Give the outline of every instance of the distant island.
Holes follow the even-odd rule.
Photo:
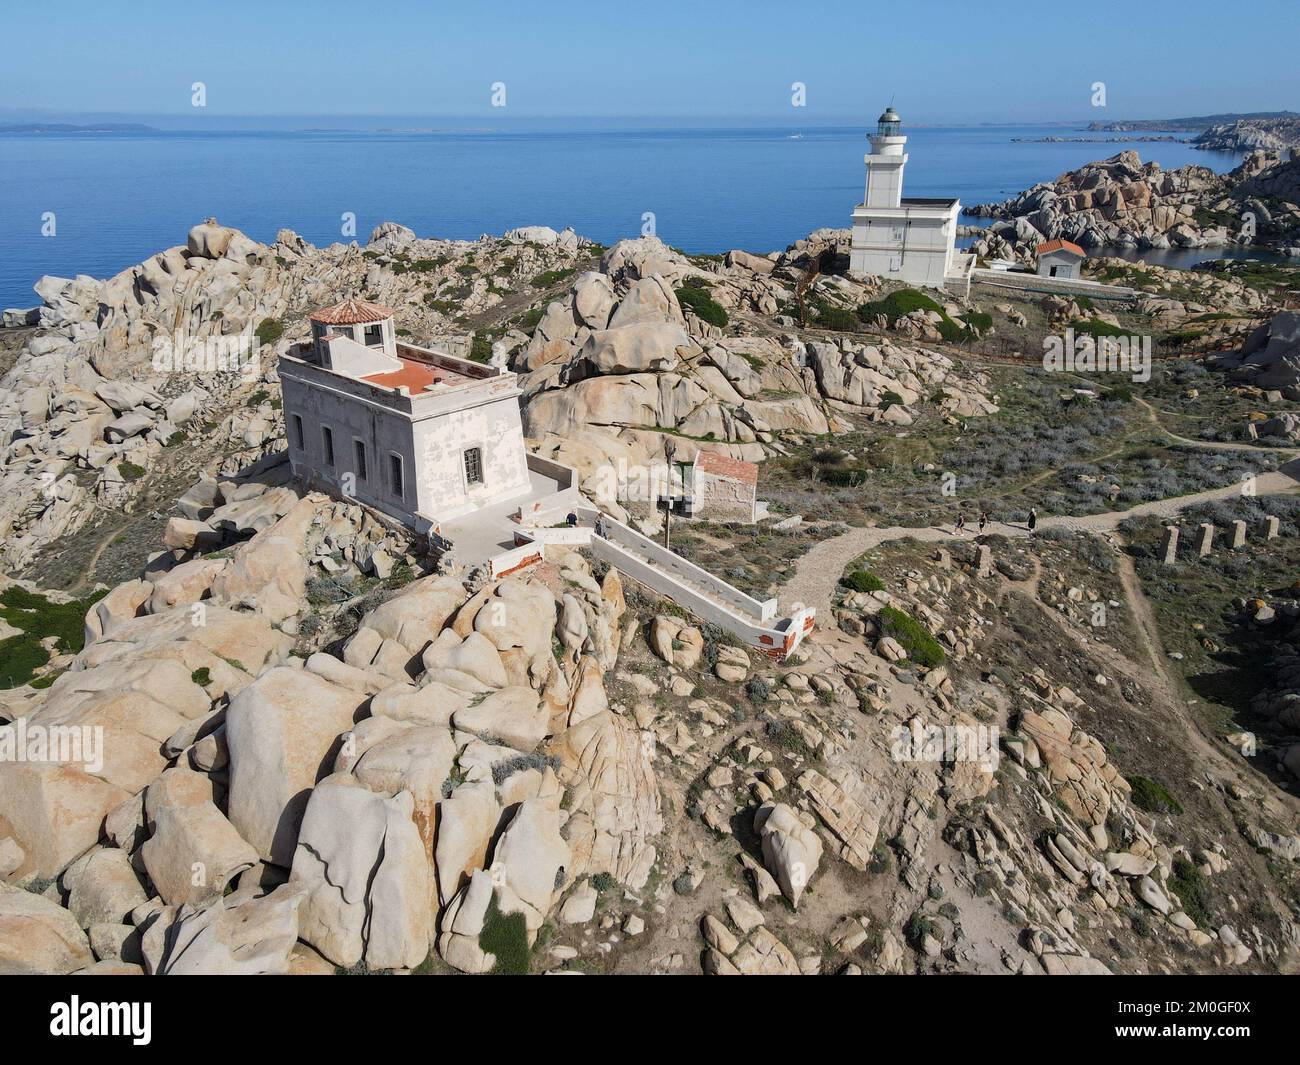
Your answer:
[[[130,132],[158,132],[154,127],[136,123],[105,123],[81,125],[77,124],[53,123],[45,124],[35,123],[0,125],[0,133],[107,133]]]
[[[1032,138],[1024,137],[1011,138],[1013,143],[1168,143],[1188,143],[1187,139],[1168,135],[1144,135],[1140,136],[1097,138],[1058,136],[1048,136]]]
[[[1111,122],[1094,121],[1086,127],[1088,131],[1109,132],[1122,132],[1148,130],[1175,132],[1198,132],[1217,126],[1241,122],[1250,123],[1281,120],[1300,121],[1300,113],[1289,111],[1232,113],[1158,120],[1130,120]]]
[[[1242,152],[1260,150],[1279,152],[1300,148],[1300,113],[1287,111],[1238,114],[1234,113],[1174,119],[1129,121],[1108,123],[1094,122],[1087,126],[1089,130],[1120,132],[1147,130],[1198,132],[1191,144],[1195,147],[1207,150]]]

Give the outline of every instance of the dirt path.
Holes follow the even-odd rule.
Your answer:
[[[1175,433],[1164,426],[1159,417],[1160,412],[1144,399],[1134,396],[1134,400],[1146,410],[1148,419],[1152,424],[1171,439],[1181,445],[1207,450],[1261,452],[1276,452],[1300,457],[1300,448],[1282,447],[1236,442],[1215,442],[1188,438]]]
[[[777,592],[783,608],[796,602],[817,608],[823,617],[829,612],[832,596],[845,567],[855,558],[885,542],[908,538],[926,542],[958,540],[968,541],[976,531],[971,527],[968,533],[958,534],[949,527],[893,527],[855,528],[837,537],[820,542],[798,560],[793,574]],[[1242,484],[1235,483],[1225,487],[1141,504],[1127,510],[1080,516],[1049,516],[1040,519],[1039,529],[1063,529],[1111,535],[1124,520],[1139,517],[1173,518],[1187,508],[1208,502],[1238,497],[1242,494]],[[1292,494],[1300,487],[1300,458],[1277,470],[1257,476],[1255,486],[1257,496]],[[1029,536],[1025,525],[990,523],[986,533],[1014,537]]]

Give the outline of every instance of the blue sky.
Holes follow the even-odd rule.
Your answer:
[[[1092,0],[1088,3],[928,0],[883,5],[875,1],[663,0],[647,4],[543,2],[284,2],[136,0],[128,6],[65,0],[59,3],[11,5],[5,12],[6,57],[0,68],[0,123],[33,117],[139,115],[162,125],[199,125],[238,115],[460,116],[496,126],[534,116],[768,119],[802,125],[869,122],[892,96],[909,123],[1086,121],[1300,108],[1300,67],[1294,57],[1300,13],[1296,0],[1260,0],[1232,6],[1200,0]],[[207,109],[190,107],[190,86],[200,80],[207,86]],[[791,83],[807,85],[807,107],[791,108]],[[490,106],[492,83],[505,82],[507,107]],[[1106,84],[1107,107],[1091,107],[1091,85]]]

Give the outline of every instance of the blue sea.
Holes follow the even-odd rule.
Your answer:
[[[351,211],[362,244],[380,221],[397,220],[421,236],[470,239],[530,223],[564,227],[606,244],[641,233],[643,214],[653,212],[659,237],[692,253],[778,250],[820,226],[844,227],[864,187],[865,128],[739,128],[409,132],[401,131],[211,131],[0,134],[0,307],[34,306],[33,283],[43,274],[108,277],[166,247],[183,244],[189,227],[211,215],[265,243],[286,226],[318,246],[344,239],[342,217]],[[1195,163],[1226,172],[1240,160],[1231,154],[1200,151],[1182,143],[1032,143],[1015,138],[1076,135],[1062,127],[981,126],[908,128],[907,196],[959,196],[965,205],[1004,199],[1037,182],[1130,147],[1167,168]],[[41,235],[45,212],[54,212],[55,236]]]

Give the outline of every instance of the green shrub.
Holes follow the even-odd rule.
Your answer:
[[[1168,885],[1169,889],[1181,901],[1184,912],[1202,929],[1212,927],[1211,904],[1209,885],[1198,867],[1186,858],[1177,856],[1174,861]]]
[[[860,328],[861,324],[853,312],[845,308],[833,307],[824,307],[818,312],[815,324],[821,328],[841,332],[851,332],[856,331]]]
[[[255,333],[260,345],[268,345],[276,343],[284,334],[284,325],[282,321],[268,317],[263,319],[256,328]]]
[[[1168,791],[1165,787],[1148,777],[1138,775],[1129,778],[1132,804],[1149,813],[1182,813],[1182,806]]]
[[[201,667],[191,672],[191,681],[198,685],[206,687],[211,681],[210,671],[209,667]]]
[[[857,570],[841,578],[841,584],[857,592],[871,592],[884,590],[885,584],[881,579],[871,572],[864,570]]]
[[[483,364],[489,363],[492,355],[492,342],[488,337],[476,335],[472,340],[471,349],[469,357],[472,361]]]
[[[882,410],[887,409],[891,406],[896,405],[902,406],[906,404],[901,396],[893,390],[886,390],[883,394],[880,406]]]
[[[879,617],[882,632],[899,643],[907,654],[908,660],[931,669],[946,661],[945,650],[922,625],[909,615],[890,605],[881,610]]]
[[[530,951],[525,920],[523,913],[504,914],[500,911],[495,892],[490,901],[479,938],[479,947],[496,957],[493,975],[526,975],[530,970]]]
[[[545,271],[533,277],[530,283],[535,288],[541,289],[555,285],[576,273],[574,268],[570,268]]]
[[[986,312],[973,311],[968,313],[964,316],[967,325],[982,332],[991,328],[993,323],[992,315]]]
[[[879,300],[859,305],[856,311],[858,318],[867,323],[878,314],[883,314],[891,326],[900,318],[917,310],[933,311],[943,314],[943,309],[935,300],[918,291],[910,289],[902,289],[891,293]]]
[[[1076,334],[1081,333],[1095,337],[1116,336],[1125,336],[1125,329],[1095,318],[1072,322],[1071,326]]]
[[[701,285],[689,283],[674,290],[680,304],[691,309],[701,320],[724,329],[730,321],[726,310],[712,299],[706,288]]]
[[[127,483],[135,482],[145,475],[146,471],[144,468],[128,460],[122,460],[118,466],[119,471]]]

